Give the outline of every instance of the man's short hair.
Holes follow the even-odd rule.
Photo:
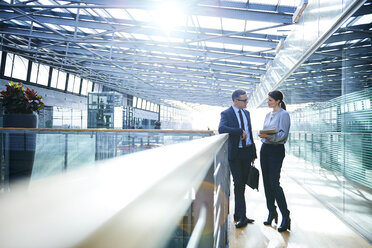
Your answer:
[[[234,101],[235,99],[239,99],[240,96],[245,94],[247,93],[243,90],[239,89],[237,90],[235,90],[232,94],[232,100]]]

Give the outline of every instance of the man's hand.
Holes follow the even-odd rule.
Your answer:
[[[247,133],[243,130],[242,136],[242,140],[246,140],[247,137]]]

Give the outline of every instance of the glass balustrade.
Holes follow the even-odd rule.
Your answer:
[[[31,150],[33,159],[32,173],[30,177],[31,181],[43,178],[85,166],[94,166],[95,161],[107,159],[132,153],[154,148],[209,136],[213,135],[213,132],[207,131],[170,131],[164,130],[156,132],[146,130],[136,131],[122,131],[92,130],[88,129],[82,130],[59,130],[49,129],[27,130],[0,129],[1,146],[1,189],[4,190],[8,182],[10,172],[9,165],[15,157],[19,157],[26,156],[22,152]],[[36,142],[34,147],[30,147],[29,140],[33,136]],[[19,139],[14,139],[15,135]]]

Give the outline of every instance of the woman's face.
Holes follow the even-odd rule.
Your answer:
[[[279,104],[280,100],[276,100],[273,98],[269,96],[268,97],[268,102],[267,100],[268,106],[268,107],[273,108],[277,106]]]

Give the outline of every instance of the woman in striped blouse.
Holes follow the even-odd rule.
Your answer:
[[[263,144],[262,145],[260,153],[260,160],[267,206],[269,212],[268,219],[263,223],[266,225],[271,225],[273,219],[277,224],[278,218],[278,214],[276,210],[275,201],[276,201],[282,216],[282,221],[278,231],[282,232],[290,229],[291,221],[289,216],[290,212],[287,207],[286,199],[282,188],[279,181],[282,164],[285,154],[285,150],[284,145],[288,137],[290,126],[290,118],[283,100],[284,96],[281,91],[276,90],[268,93],[268,106],[274,110],[267,114],[264,123],[263,130],[276,129],[271,133],[260,133],[259,136]]]

